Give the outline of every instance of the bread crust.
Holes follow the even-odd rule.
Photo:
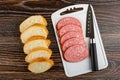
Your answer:
[[[30,71],[34,73],[41,73],[46,71],[51,68],[54,64],[53,60],[49,59],[50,58],[52,54],[52,50],[48,48],[51,43],[52,42],[48,39],[47,38],[47,37],[49,33],[49,32],[46,26],[48,25],[47,21],[46,20],[43,16],[39,15],[35,15],[31,16],[26,19],[20,24],[19,28],[21,33],[20,38],[23,44],[24,44],[23,49],[24,53],[28,55],[25,57],[25,61],[28,62],[29,62],[28,69]],[[39,31],[37,32],[34,31]]]
[[[33,35],[35,36],[39,36],[45,39],[47,38],[49,32],[48,31],[46,27],[42,25],[38,24],[35,24],[29,27],[29,28],[24,31],[23,32],[20,36],[20,38],[22,41],[22,43],[26,43],[26,42],[29,38],[26,40],[25,38],[26,41],[23,40],[24,33],[25,35],[26,33],[25,32],[29,30],[29,32],[31,28],[41,27],[46,33],[45,35]],[[32,35],[30,38],[33,37]]]
[[[41,50],[45,50],[49,52],[51,54],[52,54],[52,50],[47,48],[42,47],[39,47],[35,48],[32,50],[31,51],[29,54],[36,51]]]
[[[23,47],[23,52],[24,50],[25,54],[28,54],[28,52],[26,52],[26,46],[31,42],[35,40],[45,40],[46,45],[48,48],[51,42],[49,39],[43,39],[42,37],[38,36],[34,37],[32,37],[27,41]],[[30,51],[31,53],[31,50]]]
[[[45,37],[39,36],[34,36],[30,38],[26,41],[25,45],[26,44],[30,42],[30,41],[42,39],[42,40],[46,40],[47,45],[49,46],[51,43],[52,42],[48,39],[43,38]]]
[[[45,58],[38,58],[30,62],[30,64],[28,66],[28,70],[29,70],[34,73],[42,73],[46,71],[50,69],[54,64],[53,60]],[[47,67],[47,69],[46,70],[42,70],[42,72],[41,71],[37,71],[37,72],[32,69],[31,68],[32,65],[33,67],[36,62],[38,65],[41,63],[45,63],[46,64],[47,63],[51,65],[46,65],[50,67]],[[37,66],[40,67],[41,67],[41,66]],[[47,66],[44,66],[45,67]],[[42,66],[42,67],[43,67],[43,66]]]
[[[47,26],[47,21],[43,16],[39,15],[34,15],[32,16],[31,16],[26,19],[20,24],[19,29],[20,27],[20,32],[22,32],[28,28],[32,25],[34,24],[32,24],[28,26],[25,27],[27,28],[23,28],[23,24],[24,26],[28,20],[32,18],[38,17],[39,19],[40,17],[42,22],[40,23],[33,23],[36,24],[40,24],[46,26]]]
[[[47,51],[51,58],[52,52],[52,50],[47,48],[41,47],[37,47],[39,48],[33,48],[35,49],[31,50],[30,54],[29,52],[28,54],[25,58],[25,61],[28,62],[29,62],[28,59],[30,55],[35,54],[34,52],[41,50],[43,50]],[[47,57],[46,56],[46,58],[47,58]]]
[[[31,61],[29,65],[35,62],[47,62],[51,64],[52,67],[54,64],[53,60],[45,58],[36,58],[38,59],[33,59],[35,60]]]

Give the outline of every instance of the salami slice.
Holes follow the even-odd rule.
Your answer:
[[[60,37],[64,35],[66,33],[70,31],[81,31],[83,29],[81,27],[71,24],[64,26],[59,30],[58,29],[58,33]]]
[[[76,62],[80,61],[84,59],[88,56],[88,50],[84,47],[80,45],[76,45],[69,47],[65,52],[63,55],[64,55],[64,59],[69,62]]]
[[[86,44],[85,46],[85,40],[84,42],[83,37],[78,37],[80,38],[71,38],[65,41],[62,46],[62,50],[63,52],[68,48],[71,46],[78,44],[84,46],[85,48]]]
[[[60,40],[61,45],[62,44],[67,40],[71,38],[76,38],[74,37],[78,38],[80,37],[81,38],[82,37],[83,39],[83,36],[81,36],[82,32],[82,30],[78,31],[74,31],[68,32],[63,35]]]
[[[57,28],[58,30],[64,26],[65,26],[69,24],[73,24],[79,26],[81,26],[81,24],[78,19],[77,19],[73,17],[64,17],[66,18],[62,18],[57,24]]]

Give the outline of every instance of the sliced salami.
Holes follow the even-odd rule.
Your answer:
[[[64,55],[64,59],[69,62],[76,62],[80,61],[84,59],[88,56],[88,50],[82,46],[80,45],[76,45],[69,47],[65,52],[63,55]]]
[[[66,33],[72,31],[81,31],[82,28],[78,26],[72,24],[68,24],[70,25],[67,25],[63,27],[59,30],[58,29],[58,33],[60,37],[64,35]]]
[[[67,40],[71,38],[76,38],[74,37],[78,38],[80,37],[81,38],[82,37],[83,39],[83,36],[81,36],[82,32],[82,30],[78,31],[72,31],[65,33],[62,37],[61,35],[60,43],[62,44]]]
[[[62,50],[63,52],[68,48],[71,46],[78,44],[84,46],[85,47],[86,46],[84,41],[83,37],[78,37],[80,38],[71,38],[65,41],[62,46]]]
[[[67,17],[63,18],[59,21],[58,22],[56,26],[59,38],[59,42],[60,41],[63,54],[64,59],[69,62],[76,62],[80,61],[84,59],[88,56],[88,52],[84,38],[82,30],[82,26],[80,22],[76,18],[70,17]]]
[[[58,30],[64,26],[65,26],[69,24],[73,24],[79,26],[81,26],[81,24],[78,19],[77,19],[73,17],[64,17],[66,18],[62,18],[57,24],[57,28]]]

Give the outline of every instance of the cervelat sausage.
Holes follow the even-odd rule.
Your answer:
[[[72,31],[65,33],[62,37],[61,35],[60,42],[62,44],[67,40],[71,38],[76,38],[74,37],[78,38],[82,36],[80,35],[82,32],[82,30],[78,31]]]
[[[83,41],[83,36],[82,36],[78,38],[71,38],[65,41],[62,46],[62,50],[63,52],[68,48],[71,46],[78,44],[82,46],[85,46],[85,41]]]
[[[80,61],[84,59],[88,56],[88,50],[86,50],[86,48],[80,45],[74,45],[70,47],[65,51],[66,52],[62,55],[64,55],[64,59],[69,62],[76,62]]]
[[[64,26],[71,24],[73,24],[77,26],[81,26],[81,24],[78,19],[77,19],[73,17],[64,17],[66,18],[62,18],[62,19],[58,21],[57,26],[57,28],[58,30]]]
[[[82,26],[80,22],[76,18],[70,17],[66,17],[64,18],[59,21],[58,22],[56,26],[59,37],[59,40],[61,44],[60,43],[64,59],[69,62],[77,62],[85,59],[88,55],[88,49],[87,49],[83,34],[82,30]]]
[[[81,31],[81,27],[78,26],[73,24],[69,24],[65,26],[64,26],[59,30],[58,31],[59,36],[61,37],[62,36],[66,33],[70,31]]]

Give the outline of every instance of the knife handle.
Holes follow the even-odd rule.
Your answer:
[[[91,65],[92,71],[98,71],[99,70],[98,67],[98,61],[97,56],[96,43],[94,42],[95,40],[94,39],[90,39],[91,43],[90,41],[90,51],[91,61]]]

